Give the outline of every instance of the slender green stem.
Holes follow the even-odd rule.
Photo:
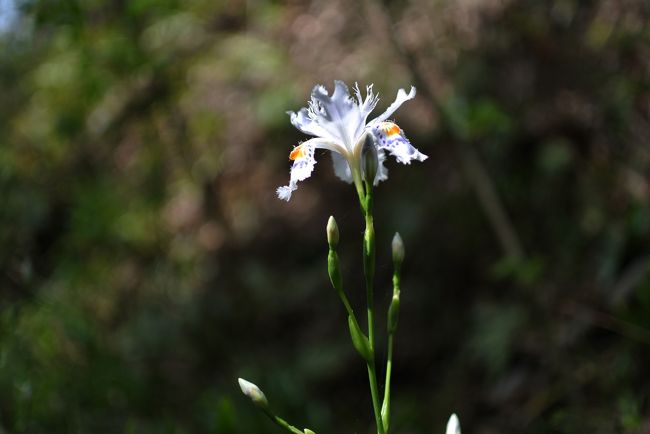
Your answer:
[[[366,190],[364,211],[365,223],[365,227],[363,251],[363,260],[367,299],[368,335],[371,347],[374,351],[374,284],[375,262],[375,237],[373,213],[373,195],[372,184],[366,182],[365,185]]]
[[[385,432],[388,432],[390,423],[390,410],[391,380],[392,368],[393,348],[393,344],[394,338],[392,333],[388,335],[387,354],[386,373],[384,387],[384,395],[382,407],[382,420]]]
[[[368,208],[366,216],[366,226],[364,238],[364,271],[366,288],[367,302],[368,334],[372,349],[374,349],[374,284],[375,250],[374,246],[375,242],[375,238],[372,211],[372,208]],[[370,194],[367,198],[371,198]]]
[[[366,215],[366,195],[364,189],[364,184],[361,178],[361,174],[357,171],[353,171],[352,174],[354,184],[358,195],[361,208],[363,214]]]
[[[375,366],[374,361],[371,363],[367,363],[371,395],[372,399],[373,407],[378,434],[385,434],[385,429],[381,417],[381,411],[379,405],[379,396]]]
[[[374,354],[375,343],[374,338],[374,283],[375,261],[375,238],[372,208],[373,197],[372,184],[367,182],[365,184],[365,193],[361,204],[365,219],[366,226],[364,235],[363,250],[363,258],[367,300],[368,338],[372,353],[372,360],[367,361],[367,365],[373,410],[374,411],[378,434],[385,434],[384,424],[382,422]]]
[[[352,307],[344,290],[341,277],[340,265],[337,252],[334,245],[330,243],[328,255],[328,272],[330,280],[347,312],[350,323],[349,323],[352,340],[355,347],[366,360],[369,357],[371,352],[369,343],[364,343],[367,338],[362,334]]]
[[[349,316],[353,317],[356,322],[356,317],[348,299],[345,293],[341,291],[337,291],[342,302]]]
[[[399,302],[401,279],[400,270],[402,257],[396,261],[394,252],[393,291],[393,295],[388,314],[388,334],[387,351],[386,372],[384,386],[384,396],[382,406],[382,420],[385,431],[388,432],[390,424],[390,409],[392,362],[393,356],[394,338],[399,310]]]
[[[275,423],[286,430],[295,434],[304,434],[304,431],[303,431],[288,423],[288,422],[276,415],[267,410],[263,412]]]
[[[356,318],[348,298],[343,289],[342,283],[338,277],[341,274],[337,274],[336,278],[331,279],[332,284],[335,289],[345,308],[347,313],[354,318]],[[330,247],[328,255],[328,264],[335,264],[332,271],[335,271],[336,273],[340,273],[340,270],[338,269],[339,265],[338,255],[334,249]]]

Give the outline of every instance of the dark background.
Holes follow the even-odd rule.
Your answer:
[[[450,412],[459,412],[464,433],[650,433],[650,181],[650,5],[644,0],[462,0],[362,1],[76,0],[2,1],[0,52],[0,433],[279,433],[240,393],[235,378],[242,376],[262,386],[274,409],[296,425],[326,433],[370,433],[372,420],[365,368],[349,343],[344,312],[327,280],[325,226],[330,213],[339,220],[344,277],[354,305],[362,312],[361,219],[354,189],[334,177],[328,155],[319,155],[315,173],[286,204],[273,191],[289,179],[288,152],[305,136],[291,126],[285,111],[302,108],[316,82],[332,88],[333,79],[374,84],[381,97],[378,113],[391,102],[398,88],[416,85],[419,94],[394,115],[414,145],[431,158],[407,167],[389,162],[390,179],[376,189],[378,310],[385,310],[390,291],[390,238],[398,230],[406,243],[401,318],[396,340],[392,433],[442,433]]]

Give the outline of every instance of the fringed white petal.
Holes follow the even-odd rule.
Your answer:
[[[290,180],[289,185],[280,187],[276,190],[279,198],[283,200],[289,201],[293,191],[297,190],[297,183],[310,177],[316,163],[314,156],[316,144],[310,140],[301,144],[292,151],[291,157],[294,161],[290,171]]]
[[[358,106],[354,100],[350,96],[348,87],[343,81],[336,80],[333,94],[330,96],[324,86],[320,85],[315,87],[312,92],[312,99],[318,102],[321,109],[319,112],[325,119],[331,122],[339,122],[343,121],[354,112],[358,112]]]
[[[311,116],[309,110],[306,108],[302,108],[296,113],[292,111],[287,112],[290,116],[290,120],[293,126],[305,133],[313,136],[325,138],[336,141],[341,139],[337,136],[333,136],[315,120]]]
[[[372,134],[375,136],[377,147],[388,152],[397,159],[397,161],[403,164],[410,164],[411,160],[423,161],[427,159],[427,156],[419,152],[416,148],[412,146],[399,127],[395,124],[391,122],[382,122],[372,127]]]
[[[359,138],[365,129],[368,115],[372,112],[378,103],[379,97],[373,93],[373,84],[366,86],[366,99],[362,98],[360,90],[356,82],[354,88],[358,103],[358,107],[360,119],[358,126],[353,135],[354,138]]]
[[[373,126],[377,124],[387,120],[403,103],[414,98],[416,94],[416,88],[412,85],[410,91],[408,94],[403,89],[399,89],[396,98],[392,104],[386,109],[386,111],[371,121],[369,124]]]
[[[335,175],[340,179],[348,183],[352,183],[353,181],[351,170],[347,159],[337,153],[333,152],[331,153]]]
[[[336,80],[333,94],[330,97],[324,86],[316,86],[312,92],[312,100],[310,103],[310,109],[317,117],[317,122],[333,136],[338,137],[346,147],[350,148],[354,141],[356,132],[361,124],[361,130],[366,123],[362,120],[357,102],[350,96],[348,87],[344,82]]]
[[[300,130],[308,134],[337,142],[349,150],[365,129],[368,115],[376,106],[378,99],[372,91],[372,86],[367,86],[365,99],[361,95],[360,90],[355,86],[355,97],[352,97],[346,84],[337,80],[334,84],[334,90],[331,96],[323,85],[318,85],[313,88],[308,106],[295,113],[290,111],[291,123]]]
[[[388,179],[388,170],[384,164],[386,157],[385,153],[382,149],[378,149],[378,169],[373,183],[376,187],[380,182]]]

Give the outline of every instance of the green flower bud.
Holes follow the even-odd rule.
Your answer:
[[[393,295],[392,300],[389,307],[388,314],[387,329],[389,334],[394,334],[395,330],[396,330],[399,317],[400,300],[399,296],[399,292]]]
[[[328,256],[328,274],[330,278],[332,285],[337,292],[343,292],[342,279],[340,269],[339,259],[337,254],[335,250],[330,249]]]
[[[268,409],[268,403],[267,399],[264,394],[259,388],[258,386],[246,380],[239,378],[238,381],[240,387],[243,394],[249,398],[254,404],[263,409]]]
[[[304,429],[304,434],[316,434],[315,432],[307,428]]]
[[[328,243],[330,248],[333,249],[337,247],[339,240],[339,232],[337,224],[333,216],[330,216],[328,221],[326,230]]]
[[[353,346],[357,351],[368,363],[372,363],[374,359],[373,354],[368,338],[363,334],[358,325],[352,316],[348,316],[348,320],[350,333],[352,340]]]
[[[366,134],[362,150],[362,167],[365,180],[371,184],[373,184],[378,170],[379,162],[378,154],[375,142],[374,136],[370,134]]]
[[[401,237],[397,231],[393,237],[392,244],[392,254],[394,266],[399,269],[403,261],[405,255],[405,251],[403,242]]]

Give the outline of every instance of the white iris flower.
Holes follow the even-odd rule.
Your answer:
[[[408,95],[403,89],[399,89],[396,99],[382,114],[368,122],[367,118],[376,106],[379,99],[372,91],[372,85],[367,86],[365,100],[356,84],[354,97],[350,95],[347,85],[341,81],[335,81],[334,93],[330,96],[323,85],[314,86],[308,106],[297,112],[288,112],[292,124],[301,131],[315,137],[302,143],[293,149],[289,157],[293,162],[290,175],[290,184],[277,189],[278,198],[288,201],[298,182],[310,177],[316,163],[315,156],[315,149],[326,149],[332,151],[335,174],[344,181],[359,183],[363,177],[361,161],[362,148],[367,134],[372,135],[378,152],[379,166],[373,182],[375,185],[380,181],[387,179],[387,170],[383,165],[386,151],[397,159],[399,163],[408,164],[413,160],[424,161],[427,157],[411,145],[397,125],[387,120],[404,102],[414,98],[417,91],[412,86]]]

